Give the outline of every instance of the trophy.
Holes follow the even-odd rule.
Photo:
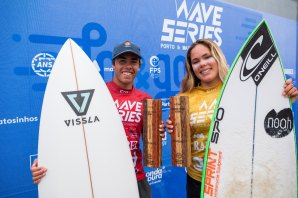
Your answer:
[[[144,165],[150,167],[154,168],[158,168],[161,165],[162,161],[161,156],[162,158],[162,139],[160,135],[159,128],[162,118],[162,103],[160,99],[147,99],[143,101],[143,109],[144,113],[143,120],[143,145]]]
[[[189,106],[188,96],[173,96],[171,97],[170,98],[170,118],[172,122],[174,127],[173,129],[173,133],[171,134],[172,156],[172,165],[175,166],[183,167],[187,167],[190,165],[191,161],[191,146],[190,129]]]

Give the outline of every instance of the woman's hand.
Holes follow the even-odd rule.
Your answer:
[[[291,77],[289,80],[288,78],[285,82],[283,91],[283,95],[288,97],[290,98],[292,103],[294,103],[298,97],[298,93],[297,88],[293,85]]]
[[[32,178],[34,183],[35,184],[39,184],[42,178],[46,175],[47,169],[43,167],[38,167],[38,161],[37,159],[35,160],[34,161],[31,167]]]
[[[165,126],[163,121],[162,120],[159,126],[160,137],[161,136],[163,139],[165,136],[166,126]]]
[[[168,129],[168,133],[170,134],[173,133],[173,129],[174,127],[172,121],[170,119],[170,115],[169,114],[169,119],[167,120],[166,121],[166,126],[162,120],[161,124],[159,125],[159,129],[160,135],[163,139],[165,137],[165,133],[166,129]]]

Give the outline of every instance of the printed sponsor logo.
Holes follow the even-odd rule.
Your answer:
[[[221,168],[222,162],[222,152],[220,151],[216,152],[209,149],[208,156],[207,165],[206,170],[205,183],[204,193],[210,196],[211,197],[217,197],[219,183],[220,177]]]
[[[270,37],[269,33],[264,25],[260,27],[260,30],[256,33],[255,40],[254,38],[248,43],[248,47],[247,51],[244,52],[242,56],[244,61],[243,62],[241,68],[240,75],[240,79],[241,81],[245,81],[251,77],[257,86],[258,86],[269,70],[273,64],[277,57],[277,52]]]
[[[131,153],[134,166],[135,170],[135,173],[138,173],[140,171],[136,166],[138,158],[138,157],[136,149],[137,151],[139,147],[139,141],[129,141],[129,146]]]
[[[162,104],[162,111],[166,111],[170,109],[170,102],[169,98],[161,98]],[[162,146],[166,146],[167,144],[167,135],[168,135],[165,131],[164,136],[162,139]]]
[[[162,179],[164,170],[165,170],[165,166],[160,167],[162,168],[157,168],[156,170],[147,172],[146,175],[148,181],[150,185],[158,183],[160,183]]]
[[[193,136],[194,140],[195,138],[196,140],[193,141],[193,150],[196,151],[201,151],[205,150],[205,146],[204,141],[200,140],[197,139],[204,139],[205,138],[203,134],[201,133],[197,133],[199,134],[194,134]]]
[[[38,121],[38,117],[34,117],[24,116],[23,117],[7,118],[0,119],[0,125],[5,125],[16,124],[25,123],[36,122]]]
[[[159,61],[160,61],[158,57],[156,56],[151,56],[150,59],[150,63],[151,67],[149,69],[151,79],[152,78],[158,78],[160,73],[161,73],[161,70],[159,66]]]
[[[266,116],[264,122],[264,126],[266,133],[270,136],[274,138],[282,138],[290,134],[293,128],[293,113],[291,109],[290,108],[286,108],[277,113],[273,108]]]
[[[111,51],[102,50],[97,54],[92,54],[94,48],[95,49],[104,46],[107,40],[107,33],[105,28],[100,24],[93,22],[89,22],[84,25],[81,30],[80,37],[70,37],[79,44],[86,54],[90,57],[97,57],[98,65],[104,66],[107,59],[111,59]],[[35,34],[36,33],[28,35],[30,36],[25,35],[26,39],[28,36],[28,41],[33,44],[52,45],[61,46],[66,40],[70,36],[60,35],[51,35]],[[32,63],[34,62],[33,70],[37,72],[40,76],[44,77],[48,77],[51,71],[51,68],[54,64],[55,59],[50,53],[44,53],[47,55],[40,55],[48,58],[54,58],[50,63],[46,63],[40,62],[38,65],[38,57],[41,53],[37,55],[33,58]],[[19,42],[23,35],[15,34],[12,37],[15,42]],[[104,67],[104,71],[111,72],[114,70],[110,67]],[[105,72],[101,72],[102,77],[105,79]],[[40,69],[36,66],[45,67],[40,71],[38,71]]]
[[[141,102],[126,100],[122,101],[116,100],[114,101],[117,108],[120,116],[123,122],[124,121],[134,123],[138,123],[141,121],[141,117],[142,113],[141,114],[143,102]]]
[[[263,36],[264,35],[260,36],[249,51],[248,54],[245,59],[242,65],[241,70],[241,74],[240,79],[243,81],[247,80],[258,67],[269,52],[270,48],[271,50],[272,44],[271,46],[266,52],[257,58],[252,58],[251,53],[251,52],[255,47],[258,43],[260,47],[261,45],[263,40]]]
[[[131,138],[139,138],[139,136],[135,127],[129,127],[124,129],[128,129],[129,134],[127,135]]]
[[[128,94],[130,92],[126,90],[119,90],[119,93],[122,94]]]
[[[99,118],[97,117],[99,116],[92,116],[86,117],[82,116],[84,117],[79,117],[75,119],[72,119],[64,120],[65,123],[68,127],[71,126],[86,124],[88,123],[89,124],[97,122],[100,122]]]
[[[190,44],[194,42],[199,38],[204,38],[214,40],[220,47],[222,43],[221,33],[222,35],[221,20],[222,14],[224,9],[221,7],[210,4],[210,5],[200,1],[188,1],[184,0],[182,1],[175,0],[176,14],[176,19],[171,19],[165,18],[163,24],[162,31],[160,48],[164,49],[175,50],[187,50]]]
[[[196,134],[193,135],[194,140],[196,138],[200,139],[204,139],[204,134],[200,133]]]
[[[112,67],[104,67],[104,72],[113,72],[114,70],[114,68]]]
[[[76,114],[78,116],[86,115],[94,92],[94,88],[90,90],[71,91],[67,92],[61,92],[63,96]]]
[[[82,116],[74,119],[63,120],[68,127],[77,125],[94,123],[95,122],[100,122],[98,116],[94,116],[84,117],[87,113],[90,103],[94,92],[94,88],[89,90],[81,90],[77,91],[61,92],[61,93],[69,105],[75,113],[78,116]]]
[[[219,124],[222,119],[223,119],[224,115],[224,109],[221,107],[219,107],[217,111],[216,117],[214,123],[213,130],[211,138],[211,142],[217,144],[220,134],[220,129]]]
[[[32,60],[31,65],[34,72],[38,75],[42,77],[49,77],[50,74],[55,61],[55,57],[49,53],[38,53]]]
[[[163,98],[161,99],[162,103],[162,111],[169,110],[170,108],[170,102],[169,98]]]
[[[199,157],[194,157],[192,158],[193,164],[194,162],[193,168],[196,169],[196,170],[201,172],[203,168],[204,163],[203,158]]]
[[[207,119],[212,119],[213,114],[214,110],[217,101],[218,100],[214,99],[211,104],[207,104],[207,102],[205,101],[201,104],[200,105],[198,108],[199,111],[195,113],[190,114],[190,120],[191,124],[203,124],[205,123]]]

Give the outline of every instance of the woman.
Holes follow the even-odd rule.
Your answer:
[[[180,96],[188,96],[189,100],[190,130],[191,128],[191,164],[187,169],[187,182],[186,189],[188,198],[200,197],[203,163],[207,138],[210,125],[217,99],[224,81],[228,73],[228,66],[224,55],[219,47],[212,41],[205,39],[199,39],[190,46],[187,52],[185,65],[186,69],[186,74],[182,82]],[[291,79],[286,81],[283,92],[283,95],[290,96],[293,102],[298,98],[298,91],[293,85]],[[169,118],[166,125],[160,125],[160,131],[164,132],[166,127],[169,133],[173,132],[173,127],[172,122]]]

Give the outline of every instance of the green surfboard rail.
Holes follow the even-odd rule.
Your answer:
[[[272,33],[265,19],[263,19],[256,27],[250,35],[246,40],[240,49],[230,68],[219,95],[212,119],[210,127],[206,144],[204,160],[202,176],[201,189],[201,195],[200,197],[204,198],[205,183],[206,175],[206,170],[207,166],[208,156],[212,134],[214,128],[215,118],[217,114],[221,99],[222,99],[223,92],[224,92],[228,82],[231,74],[233,71],[236,64],[244,49],[252,38],[253,38],[256,33],[262,25],[265,25],[268,30],[271,39],[273,43],[273,45],[278,55],[278,59],[280,60],[281,65],[284,78],[286,80],[284,69],[278,50],[276,46],[276,43],[272,35]],[[293,131],[295,139],[296,141],[295,124],[293,127]],[[295,140],[296,155],[297,157],[297,143]],[[292,105],[290,99],[289,100],[290,107],[292,110]],[[297,181],[298,179],[298,174],[297,176]],[[297,171],[297,166],[296,169]]]

